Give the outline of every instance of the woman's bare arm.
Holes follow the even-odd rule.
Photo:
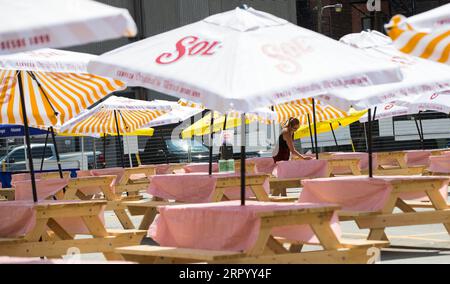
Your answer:
[[[293,141],[292,136],[289,135],[289,131],[288,133],[287,131],[283,133],[283,137],[286,142],[291,153],[303,159],[310,159],[309,157],[305,156],[304,156],[298,152],[295,148]]]

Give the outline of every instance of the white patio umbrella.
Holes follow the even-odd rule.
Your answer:
[[[336,90],[331,91],[326,95],[318,96],[322,101],[342,109],[347,109],[352,107],[358,110],[368,109],[368,123],[367,136],[369,159],[369,176],[372,176],[372,169],[371,165],[372,153],[371,125],[372,115],[372,109],[379,104],[388,103],[393,101],[406,100],[418,95],[430,95],[450,88],[450,68],[446,65],[437,63],[406,54],[396,49],[389,38],[378,32],[373,31],[371,32],[364,32],[357,34],[350,34],[343,37],[341,41],[365,52],[369,55],[381,61],[394,62],[401,68],[404,78],[402,82],[383,84],[371,87],[356,87],[350,90],[343,92]],[[378,108],[375,108],[374,111],[376,115]]]
[[[116,38],[124,36],[130,37],[135,36],[137,31],[135,23],[127,10],[88,0],[0,0],[1,15],[0,20],[0,54],[5,54],[49,47],[65,47]]]
[[[385,27],[389,36],[392,38],[396,47],[401,51],[405,53],[446,64],[450,64],[450,3],[417,15],[407,18],[401,15],[395,15]]]
[[[204,109],[185,106],[180,105],[178,102],[174,102],[159,100],[155,100],[155,102],[160,102],[169,104],[171,107],[171,111],[166,113],[144,125],[143,127],[152,127],[161,126],[165,125],[178,123],[184,121],[189,118],[203,111]]]
[[[56,152],[57,165],[61,176],[62,172],[55,141],[53,127],[57,127],[111,92],[124,89],[125,85],[123,82],[87,73],[86,67],[88,60],[93,59],[94,55],[51,49],[45,49],[36,51],[0,56],[0,123],[24,124],[27,159],[30,171],[34,202],[37,200],[33,161],[30,144],[28,125],[43,128],[50,128]]]
[[[324,36],[292,24],[275,16],[249,8],[237,9],[211,16],[201,21],[154,36],[109,52],[90,62],[89,70],[97,74],[107,75],[126,81],[129,85],[147,87],[167,94],[201,103],[207,108],[225,113],[231,110],[249,112],[258,107],[265,107],[304,97],[313,96],[334,88],[348,88],[360,85],[370,85],[398,81],[402,79],[398,67],[369,57],[362,52],[351,48]],[[241,167],[242,184],[240,189],[245,190],[245,167]],[[245,146],[241,147],[241,164],[245,163]],[[245,145],[245,136],[242,137],[242,145]],[[245,115],[242,115],[243,125],[245,124]]]
[[[369,85],[399,81],[401,77],[398,67],[369,57],[362,52],[351,48],[322,35],[295,25],[269,14],[251,9],[237,9],[211,16],[201,21],[133,43],[107,53],[91,61],[88,68],[90,72],[123,80],[130,86],[141,86],[160,91],[167,94],[201,103],[207,108],[225,113],[231,110],[248,112],[258,107],[264,107],[322,93],[329,89],[352,87],[356,85]]]
[[[376,31],[371,31],[345,35],[340,41],[359,49],[380,61],[393,62],[399,66],[403,74],[404,80],[396,83],[383,84],[369,87],[357,87],[347,90],[335,90],[331,91],[326,95],[319,96],[319,99],[323,102],[345,110],[352,107],[358,110],[362,110],[393,101],[406,100],[410,99],[419,95],[430,96],[437,92],[441,92],[446,90],[450,90],[450,67],[445,65],[402,53],[395,48],[390,38]]]

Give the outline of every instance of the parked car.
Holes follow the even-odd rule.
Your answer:
[[[40,169],[41,160],[45,150],[43,170],[56,170],[57,168],[55,149],[53,144],[31,144],[31,149],[35,170]],[[0,158],[0,163],[5,171],[22,171],[27,169],[27,163],[25,153],[25,147],[22,145],[14,147],[7,155]],[[69,169],[80,168],[82,161],[82,152],[72,152],[68,153],[63,153],[59,155],[60,157],[61,165],[63,169]],[[94,160],[94,156],[93,151],[86,151],[84,154],[84,166],[81,168],[93,168]],[[97,159],[97,163],[100,164],[105,159],[100,151],[96,151]]]
[[[174,163],[191,162],[195,163],[202,162],[209,162],[209,147],[206,145],[196,140],[168,139],[163,139],[163,143],[159,142],[158,144],[156,140],[147,140],[144,151],[140,154],[143,163],[146,164],[169,163]],[[259,157],[259,152],[247,152],[247,157]],[[240,159],[240,152],[233,152],[233,159]],[[218,161],[218,154],[213,154],[213,161]],[[234,151],[240,151],[240,147],[234,147]]]

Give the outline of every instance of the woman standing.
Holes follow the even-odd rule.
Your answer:
[[[298,152],[295,148],[293,140],[294,132],[298,130],[300,123],[297,118],[290,118],[286,126],[283,128],[279,137],[279,142],[274,150],[273,155],[274,162],[281,161],[289,161],[291,153],[301,159],[309,160],[313,158],[305,156]]]

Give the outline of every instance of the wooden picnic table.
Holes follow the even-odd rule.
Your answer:
[[[420,176],[411,177],[405,176],[378,176],[373,178],[365,177],[342,177],[330,179],[317,179],[303,180],[303,189],[298,202],[322,203],[327,202],[341,205],[340,217],[341,221],[354,220],[360,229],[370,229],[368,239],[375,240],[386,240],[385,228],[392,227],[442,223],[450,234],[450,210],[446,202],[448,191],[449,178]],[[416,211],[411,203],[415,204],[421,200],[428,200],[431,205],[429,211]],[[394,212],[394,208],[399,208],[401,212]]]
[[[0,203],[0,220],[2,224],[0,234],[0,255],[7,256],[60,258],[68,253],[70,249],[76,248],[79,253],[103,253],[107,260],[118,260],[122,258],[113,251],[115,247],[127,245],[136,245],[140,243],[146,232],[141,230],[109,230],[105,229],[101,216],[106,205],[106,201],[49,201],[45,200],[35,203],[31,201],[6,201]],[[77,234],[90,235],[94,238],[74,239]]]
[[[374,175],[417,175],[422,174],[426,167],[427,166],[408,166],[406,157],[408,153],[401,151],[394,151],[392,152],[378,152],[374,154],[377,156],[378,167],[374,169]]]
[[[287,188],[297,188],[301,187],[301,180],[310,178],[329,177],[335,176],[341,174],[350,173],[353,175],[361,175],[361,170],[359,166],[359,159],[351,158],[353,159],[334,159],[331,152],[330,155],[325,159],[324,157],[318,160],[300,160],[296,159],[291,161],[279,162],[275,165],[274,174],[277,176],[271,176],[270,183],[271,194],[274,196],[287,196]]]
[[[210,177],[206,174],[196,173],[194,174],[160,175],[154,177],[155,181],[152,183],[153,189],[149,188],[149,193],[153,195],[152,200],[125,201],[120,204],[121,208],[128,209],[132,216],[144,215],[138,229],[148,229],[148,228],[158,213],[157,208],[163,205],[175,205],[183,203],[216,202],[224,200],[229,200],[229,190],[232,189],[235,200],[240,197],[240,176],[233,174],[216,174]],[[246,177],[246,188],[252,192],[257,201],[269,201],[272,199],[267,194],[269,176],[265,174],[251,174]],[[251,197],[247,192],[247,198]]]
[[[152,237],[162,246],[150,246],[146,245],[117,248],[115,251],[123,256],[125,260],[143,263],[243,263],[247,264],[262,263],[367,263],[371,256],[367,254],[367,248],[385,246],[388,242],[360,240],[353,241],[342,239],[336,234],[338,224],[333,217],[338,207],[329,205],[319,205],[249,201],[246,206],[241,206],[238,200],[214,203],[196,204],[189,204],[160,207],[161,215],[152,225],[150,230]],[[312,241],[322,248],[313,251],[301,252],[301,248],[296,245],[294,251],[282,245],[284,241],[280,241],[280,237],[284,240],[288,238],[297,243],[307,243]]]
[[[134,229],[134,226],[129,216],[125,210],[120,204],[124,200],[137,200],[133,197],[129,198],[123,197],[121,193],[115,193],[114,182],[118,177],[114,175],[104,176],[84,176],[76,178],[52,179],[41,179],[36,181],[38,197],[39,200],[103,200],[107,201],[106,210],[112,210],[115,214],[122,225],[125,229]],[[29,180],[15,182],[16,188],[14,191],[15,199],[24,200],[32,200],[31,181]]]

